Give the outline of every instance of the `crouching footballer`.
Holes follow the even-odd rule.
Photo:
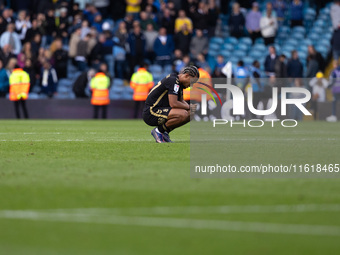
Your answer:
[[[162,143],[171,142],[169,134],[171,131],[189,122],[191,113],[193,113],[196,109],[196,105],[189,104],[183,100],[183,89],[190,87],[191,82],[194,83],[199,79],[199,70],[194,66],[187,66],[178,74],[170,74],[164,78],[155,86],[152,89],[148,95],[143,112],[143,119],[145,123],[151,126],[157,126],[151,132],[151,134],[155,139],[157,143]]]

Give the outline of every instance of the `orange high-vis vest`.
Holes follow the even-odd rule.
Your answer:
[[[100,72],[101,73],[98,73],[92,78],[90,86],[91,86],[92,92],[91,104],[94,105],[108,105],[110,102],[109,96],[109,92],[110,80],[104,73]]]
[[[150,90],[153,86],[154,85],[153,78],[152,74],[148,72],[145,68],[139,68],[136,73],[133,74],[131,78],[130,85],[133,90],[134,90],[133,99],[135,101],[146,101],[148,94]]]
[[[10,92],[9,99],[12,101],[26,100],[28,97],[29,90],[30,86],[30,79],[28,74],[20,68],[16,68],[18,69],[14,69],[9,78],[10,88]]]
[[[183,100],[186,101],[190,101],[190,95],[191,87],[189,87],[183,90]]]

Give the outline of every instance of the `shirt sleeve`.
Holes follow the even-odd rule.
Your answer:
[[[177,95],[179,95],[180,90],[180,86],[178,78],[174,76],[169,76],[171,77],[167,78],[164,84],[165,86],[168,90],[168,94]]]

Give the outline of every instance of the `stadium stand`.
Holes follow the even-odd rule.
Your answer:
[[[167,74],[175,70],[175,64],[162,67],[156,64],[154,52],[145,52],[146,40],[153,42],[158,36],[158,28],[165,27],[169,36],[165,39],[160,36],[160,40],[174,40],[174,37],[189,40],[195,35],[195,29],[201,29],[209,40],[209,45],[205,57],[212,75],[215,69],[218,55],[223,56],[225,62],[231,61],[235,68],[237,62],[242,59],[247,69],[255,60],[259,60],[264,76],[264,62],[270,45],[266,45],[263,38],[257,38],[253,44],[249,32],[245,28],[240,38],[230,36],[230,25],[233,6],[236,1],[230,1],[227,10],[220,9],[221,4],[219,0],[200,1],[196,0],[186,1],[163,1],[159,0],[143,1],[140,6],[133,12],[129,12],[129,7],[120,11],[115,8],[125,4],[125,0],[110,1],[109,11],[96,8],[95,1],[55,1],[44,1],[44,8],[22,6],[16,2],[6,1],[0,8],[2,15],[0,26],[0,59],[3,63],[4,68],[10,73],[13,67],[7,65],[10,58],[14,58],[26,70],[30,70],[26,63],[29,58],[32,62],[34,67],[30,74],[36,78],[37,82],[31,85],[30,99],[46,97],[40,91],[43,76],[41,66],[48,60],[56,70],[59,78],[57,90],[53,97],[63,99],[73,99],[72,85],[78,76],[85,70],[92,68],[98,69],[102,62],[107,62],[109,75],[112,79],[112,86],[110,90],[110,98],[131,100],[133,92],[128,86],[131,75],[143,61],[147,63],[156,83]],[[258,5],[262,17],[266,15],[267,8],[272,8],[272,15],[280,22],[273,45],[278,55],[284,54],[287,59],[291,58],[291,52],[296,49],[306,76],[310,55],[320,53],[324,62],[329,62],[332,49],[331,41],[333,32],[330,8],[334,3],[325,0],[322,7],[315,1],[267,1],[259,0]],[[180,37],[174,31],[175,21],[181,8],[185,11],[188,20],[192,23],[194,28],[193,32],[185,25],[181,28]],[[15,38],[20,38],[20,54],[16,54],[17,45],[7,31],[9,23],[15,24]],[[299,25],[295,26],[292,20],[298,14],[298,4],[302,5],[303,22]],[[250,11],[251,5],[247,5],[247,9],[243,7],[240,0],[241,14],[245,16]],[[63,67],[60,56],[67,51],[67,58]],[[0,95],[5,96],[8,91],[5,86],[0,86],[1,91]],[[190,58],[190,63],[197,63],[188,52],[182,52],[182,57],[188,54]],[[56,43],[58,39],[62,40],[62,48],[58,48]],[[145,28],[140,33],[136,31],[137,27]],[[63,78],[62,68],[68,71]],[[320,65],[319,70],[324,71],[325,66]],[[175,48],[185,49],[183,44]],[[310,45],[314,46],[314,51],[309,49]],[[171,62],[175,60],[172,55]],[[146,33],[152,31],[156,33]]]

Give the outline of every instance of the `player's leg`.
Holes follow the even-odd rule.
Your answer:
[[[98,116],[99,106],[95,105],[93,106],[94,112],[94,116],[93,117],[94,119],[98,119]]]
[[[173,130],[174,129],[186,124],[186,123],[190,122],[190,112],[189,110],[179,109],[171,109],[169,113],[167,122],[163,125],[169,130],[165,130],[169,132]]]

